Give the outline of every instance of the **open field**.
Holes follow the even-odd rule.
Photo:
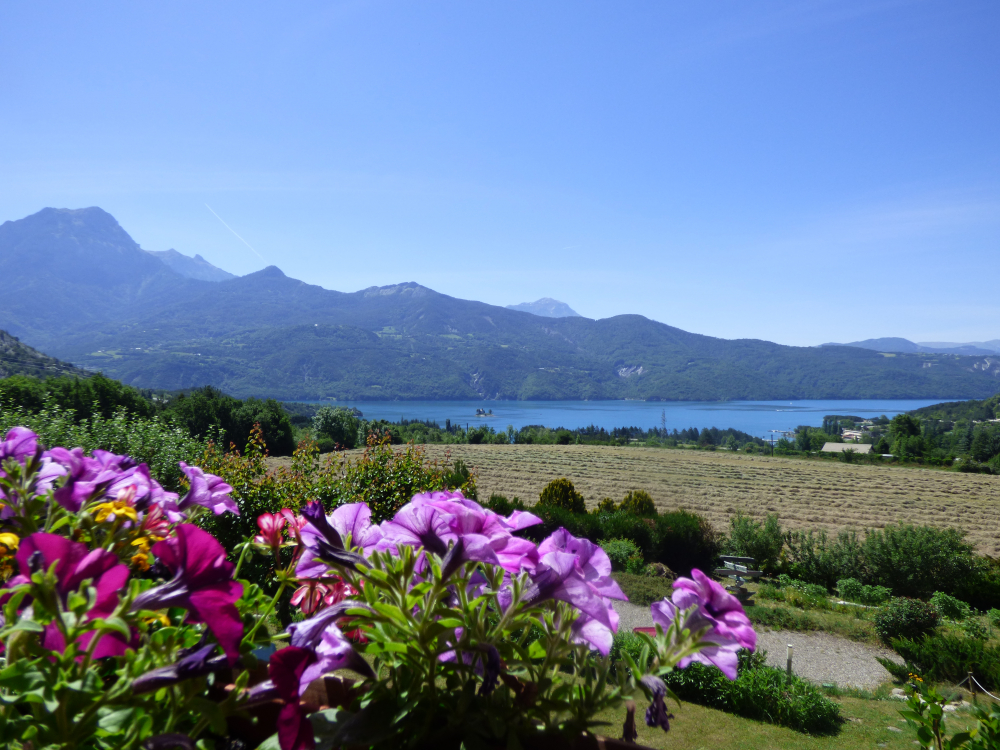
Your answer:
[[[1000,555],[1000,477],[933,470],[737,454],[633,447],[521,445],[427,445],[427,456],[460,458],[478,470],[480,495],[483,499],[495,492],[533,504],[547,482],[566,475],[593,507],[605,495],[620,500],[629,489],[647,489],[662,510],[683,507],[706,516],[720,531],[728,527],[729,516],[741,510],[757,517],[775,511],[786,528],[862,529],[899,521],[962,528],[982,554]]]

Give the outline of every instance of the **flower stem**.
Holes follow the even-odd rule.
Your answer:
[[[279,586],[278,590],[266,609],[257,622],[248,634],[243,637],[243,642],[253,643],[253,637],[257,631],[274,609],[280,597],[288,585],[287,580],[283,580]]]

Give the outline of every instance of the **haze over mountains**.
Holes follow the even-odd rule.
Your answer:
[[[108,213],[100,209],[48,209],[0,226],[0,326],[45,353],[141,387],[175,389],[212,384],[236,396],[260,395],[288,399],[607,399],[760,400],[818,398],[984,398],[1000,390],[1000,357],[918,353],[886,354],[854,346],[792,347],[756,340],[730,341],[691,333],[633,314],[592,321],[578,316],[553,318],[443,295],[412,281],[347,293],[332,291],[289,278],[274,266],[246,276],[217,281],[189,277],[138,246]]]
[[[169,267],[184,277],[207,281],[224,281],[229,279],[236,278],[236,276],[213,265],[204,259],[200,254],[196,254],[192,257],[183,254],[172,248],[165,251],[145,251],[158,258]]]
[[[895,337],[869,339],[845,344],[831,343],[825,344],[821,346],[845,346],[862,348],[880,352],[899,353],[924,353],[953,354],[975,356],[1000,354],[1000,339],[983,342],[960,343],[938,342],[931,342],[915,343],[906,339]]]

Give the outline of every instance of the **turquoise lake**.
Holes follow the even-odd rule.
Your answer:
[[[941,402],[940,400],[840,400],[689,402],[595,401],[351,401],[325,402],[337,406],[357,407],[368,419],[401,420],[433,420],[443,425],[448,418],[454,423],[473,426],[486,423],[501,431],[511,424],[516,429],[526,425],[577,428],[593,425],[610,429],[617,427],[639,427],[645,429],[659,427],[664,416],[669,430],[696,427],[735,428],[759,437],[770,437],[773,431],[789,431],[800,425],[821,426],[824,415],[833,414],[867,417],[888,416]],[[492,409],[494,416],[483,418],[474,416],[477,408]]]

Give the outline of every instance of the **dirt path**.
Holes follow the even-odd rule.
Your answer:
[[[901,662],[898,656],[889,650],[856,642],[828,633],[808,633],[761,630],[758,634],[758,648],[768,652],[767,663],[783,670],[786,666],[786,649],[789,644],[793,646],[793,673],[816,684],[833,683],[841,687],[854,687],[873,690],[892,677],[876,660],[876,655]],[[636,627],[653,625],[649,608],[622,602],[615,602],[614,606],[620,617],[619,631],[626,631]]]

